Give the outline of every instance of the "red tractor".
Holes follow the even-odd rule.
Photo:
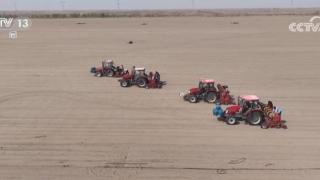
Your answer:
[[[257,96],[253,95],[245,95],[243,96],[239,96],[238,99],[238,105],[234,105],[227,107],[225,111],[224,112],[224,118],[227,124],[232,125],[236,124],[239,122],[237,121],[242,121],[244,120],[252,125],[258,125],[262,123],[264,119],[263,118],[263,112],[260,107],[259,104],[259,99]]]
[[[234,100],[233,96],[231,96],[227,85],[223,85],[225,86],[218,84],[216,89],[215,85],[215,81],[211,79],[205,79],[199,81],[199,85],[197,88],[193,88],[187,91],[183,92],[180,93],[180,96],[185,100],[190,102],[191,103],[196,103],[200,101],[201,100],[203,100],[209,103],[230,104],[234,104]]]
[[[262,128],[282,128],[287,129],[287,127],[284,120],[283,122],[281,119],[282,110],[274,106],[270,100],[268,103],[268,105],[261,103],[256,95],[246,95],[238,97],[238,105],[234,105],[230,106],[223,110],[220,105],[216,106],[213,110],[213,114],[219,118],[217,119],[223,120],[230,125],[234,125],[241,121],[245,121],[252,125],[261,125]]]
[[[105,60],[107,61],[102,61],[102,67],[92,67],[91,69],[91,73],[92,73],[97,77],[101,77],[105,76],[110,77],[121,77],[126,74],[128,74],[128,71],[124,69],[123,65],[119,66],[114,66],[114,64],[112,60]]]
[[[132,85],[136,85],[141,88],[162,88],[162,86],[166,84],[165,82],[160,80],[160,73],[157,72],[157,70],[154,74],[151,72],[148,74],[146,74],[146,72],[145,68],[139,68],[133,67],[132,72],[123,76],[122,79],[119,80],[121,87],[131,87]]]

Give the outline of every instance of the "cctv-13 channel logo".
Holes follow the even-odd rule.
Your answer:
[[[31,20],[28,18],[14,18],[0,17],[0,30],[9,31],[9,38],[12,39],[16,39],[18,36],[18,31],[23,31],[28,30],[31,26]]]

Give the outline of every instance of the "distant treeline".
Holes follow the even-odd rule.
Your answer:
[[[103,18],[126,17],[177,17],[194,16],[215,17],[238,16],[268,16],[291,15],[320,15],[320,8],[300,8],[298,9],[231,9],[209,10],[117,10],[95,11],[4,11],[0,12],[0,17],[17,17],[21,16],[33,18]]]

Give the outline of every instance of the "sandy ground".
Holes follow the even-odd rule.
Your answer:
[[[311,180],[320,178],[320,129],[319,118],[320,58],[319,45],[320,33],[292,33],[288,31],[288,24],[292,22],[307,22],[311,17],[280,16],[270,17],[260,17],[190,18],[125,18],[103,19],[71,19],[33,20],[33,26],[29,31],[20,33],[18,40],[9,40],[5,31],[0,33],[0,179],[54,180],[123,179],[151,180],[156,179],[170,180],[187,179],[232,179],[243,180],[270,179]],[[264,101],[271,99],[277,105],[284,109],[284,117],[288,122],[289,130],[274,129],[266,130],[244,124],[229,126],[212,118],[212,105],[204,103],[192,104],[182,101],[178,95],[180,91],[196,86],[199,78],[213,78],[220,82],[228,84],[233,95],[256,94]],[[101,60],[106,57],[114,59],[117,64],[144,66],[150,70],[158,70],[169,84],[162,90],[147,90],[134,87],[127,89],[121,88],[116,79],[97,78],[88,73],[91,66],[99,65]],[[134,41],[134,45],[129,45],[127,41]],[[240,24],[231,24],[236,20]],[[86,23],[79,26],[78,22]]]

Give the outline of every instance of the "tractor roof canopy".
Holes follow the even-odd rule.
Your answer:
[[[214,90],[215,88],[215,81],[212,79],[202,79],[201,81],[200,79],[199,85],[199,89],[200,89],[204,90],[203,89],[207,91],[208,90]]]
[[[114,63],[113,60],[106,60],[102,61],[103,68],[104,67],[109,67],[113,66]]]
[[[258,101],[259,99],[260,98],[255,95],[243,95],[238,98],[240,98],[246,101]]]
[[[211,83],[215,83],[215,80],[211,79],[201,79],[200,82],[203,83],[207,84]]]
[[[143,67],[138,67],[140,68],[135,68],[136,71],[145,71],[145,68]]]

